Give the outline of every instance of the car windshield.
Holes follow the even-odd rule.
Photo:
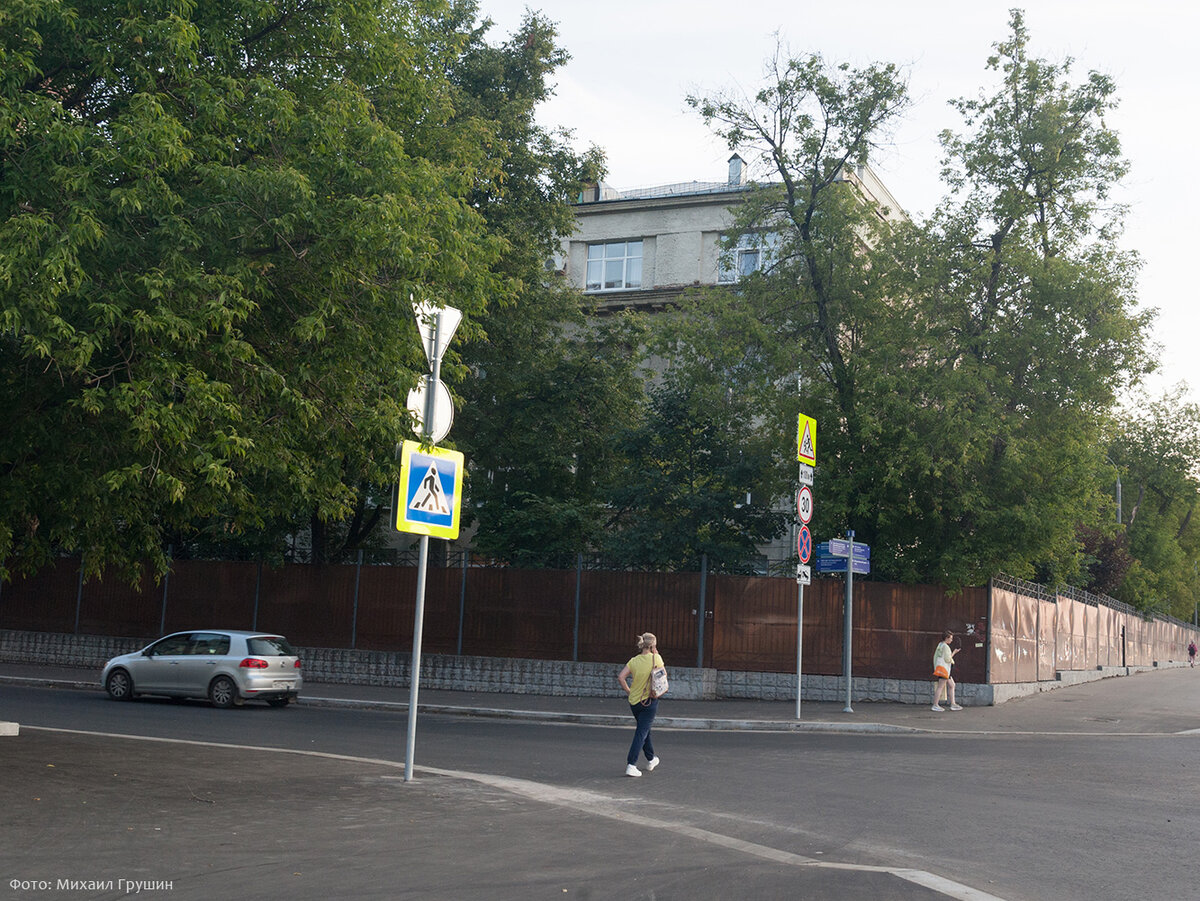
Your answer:
[[[277,636],[260,636],[247,639],[247,648],[249,653],[256,656],[296,656],[296,652],[284,638]]]

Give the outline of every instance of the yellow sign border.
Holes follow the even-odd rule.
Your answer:
[[[401,470],[396,497],[396,506],[394,523],[396,531],[418,534],[453,540],[459,536],[465,456],[460,452],[432,447],[423,449],[418,441],[405,441],[402,446]],[[412,461],[416,454],[441,460],[451,461],[454,465],[453,496],[449,499],[452,507],[451,524],[446,526],[410,521],[406,518],[408,513],[408,485],[412,470]]]
[[[816,466],[817,428],[816,420],[803,414],[799,414],[798,419],[797,452],[797,461],[812,466]],[[804,436],[807,425],[809,431],[812,448],[812,454],[808,456],[803,454]]]

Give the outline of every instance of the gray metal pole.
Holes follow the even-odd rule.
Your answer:
[[[419,541],[419,552],[416,606],[414,617],[414,625],[405,767],[404,782],[412,782],[413,775],[419,683],[429,536],[421,535]],[[424,438],[428,441],[432,433],[436,404],[436,387],[440,378],[440,349],[439,345],[441,314],[440,309],[435,315],[431,374],[427,384],[423,428]]]
[[[844,617],[843,666],[845,680],[845,713],[853,713],[852,704],[852,636],[853,574],[854,530],[848,530],[846,534],[849,541],[846,576],[845,606]]]
[[[797,642],[796,668],[797,676],[796,711],[795,716],[798,721],[801,717],[802,675],[802,653],[804,585],[798,582]]]
[[[698,638],[697,661],[696,667],[701,670],[704,665],[704,651],[706,604],[707,562],[707,554],[703,554],[701,561],[701,574],[697,632]]]
[[[428,548],[428,535],[421,535],[419,541],[419,556],[417,582],[417,589],[411,669],[404,782],[411,782],[413,777],[413,764],[415,752],[416,726],[424,610]]]

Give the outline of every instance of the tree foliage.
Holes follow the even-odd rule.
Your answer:
[[[1123,475],[1123,535],[1131,562],[1126,575],[1112,595],[1145,611],[1168,613],[1190,621],[1200,600],[1200,578],[1197,573],[1197,560],[1200,556],[1200,525],[1197,521],[1200,505],[1200,405],[1187,401],[1181,385],[1153,401],[1143,397],[1139,403],[1132,405],[1116,440],[1108,448],[1112,462]]]
[[[1097,457],[1103,426],[1120,390],[1149,368],[1144,334],[1151,314],[1135,312],[1136,257],[1118,248],[1121,208],[1106,205],[1111,184],[1125,172],[1118,139],[1103,120],[1114,102],[1112,81],[1093,72],[1080,85],[1070,82],[1070,61],[1055,65],[1029,56],[1023,17],[1013,13],[1011,38],[998,44],[987,66],[1001,77],[995,92],[955,103],[968,131],[944,136],[950,197],[927,223],[908,223],[882,209],[855,166],[906,102],[899,71],[891,67],[833,68],[816,58],[772,64],[767,87],[752,100],[691,100],[727,141],[752,142],[772,182],[741,208],[739,231],[779,233],[779,256],[771,271],[745,282],[731,307],[781,385],[798,370],[804,377],[801,407],[820,422],[817,529],[829,535],[850,527],[873,547],[873,570],[885,579],[980,583],[997,570],[1053,581],[1079,575],[1083,560],[1077,528],[1099,521],[1102,493]],[[727,332],[729,315],[708,308],[701,315]]]
[[[133,7],[100,0],[27,0],[0,11],[0,399],[9,424],[0,436],[0,572],[36,566],[57,551],[82,551],[88,569],[151,558],[161,569],[166,545],[175,538],[225,537],[349,519],[362,510],[363,487],[393,481],[392,446],[411,433],[402,400],[423,366],[409,302],[412,295],[458,306],[473,320],[491,298],[513,296],[514,286],[491,268],[506,246],[469,202],[476,184],[500,179],[500,163],[485,152],[495,126],[481,117],[456,115],[453,72],[468,41],[473,3],[333,0],[329,3],[154,0]]]
[[[556,565],[596,546],[608,518],[603,495],[619,462],[614,436],[642,407],[642,386],[636,368],[639,357],[636,327],[623,320],[594,321],[585,317],[583,299],[550,265],[560,252],[559,240],[575,228],[571,207],[582,183],[600,177],[603,157],[595,148],[579,155],[570,148],[570,133],[543,130],[535,121],[535,108],[550,95],[552,72],[566,60],[550,22],[531,14],[508,41],[495,47],[483,40],[491,23],[480,25],[454,77],[466,107],[498,124],[487,152],[500,163],[497,179],[479,184],[471,197],[491,232],[503,238],[506,249],[497,266],[519,290],[490,306],[475,337],[463,345],[464,376],[459,385],[462,408],[453,436],[467,455],[469,471],[467,522],[475,527],[471,545],[482,554],[524,566]]]

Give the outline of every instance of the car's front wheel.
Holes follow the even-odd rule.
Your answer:
[[[112,700],[125,701],[131,700],[134,696],[132,679],[126,670],[117,669],[112,671],[106,679],[105,689]]]
[[[210,684],[209,695],[210,700],[217,708],[230,708],[240,701],[237,688],[233,681],[228,676],[219,676]]]

